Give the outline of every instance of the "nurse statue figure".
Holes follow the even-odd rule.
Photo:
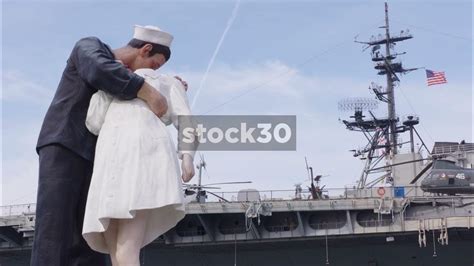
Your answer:
[[[172,123],[178,129],[178,116],[187,116],[191,115],[185,87],[177,78],[159,74],[151,69],[139,69],[134,72],[143,77],[145,81],[166,97],[169,106],[166,114],[159,118],[151,111],[146,103],[139,98],[125,101],[113,97],[100,89],[91,99],[86,121],[87,128],[94,134],[98,135],[93,172],[87,200],[82,234],[89,246],[96,251],[110,254],[112,265],[139,265],[139,257],[140,249],[173,227],[185,216],[184,197],[182,189],[182,182],[188,182],[194,175],[193,157],[195,151],[177,151],[166,127]],[[181,160],[181,175],[178,158]]]

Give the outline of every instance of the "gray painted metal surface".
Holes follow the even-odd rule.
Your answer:
[[[330,265],[472,265],[474,214],[474,196],[420,196],[406,198],[378,197],[356,198],[332,198],[325,200],[275,200],[255,202],[221,202],[191,203],[187,205],[187,215],[179,224],[144,249],[142,253],[142,265],[234,265],[234,259],[237,259],[237,265],[325,265],[327,247]],[[34,227],[34,212],[24,212],[20,214],[11,211],[9,215],[0,216],[0,265],[28,265]],[[34,210],[34,206],[30,206],[29,211]],[[328,245],[324,244],[327,236]],[[432,256],[436,250],[437,257]]]

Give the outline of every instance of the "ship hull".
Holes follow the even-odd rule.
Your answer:
[[[375,266],[439,266],[453,265],[460,266],[472,266],[474,261],[473,253],[474,247],[474,229],[449,229],[449,245],[442,245],[436,241],[434,247],[432,235],[428,233],[426,247],[419,248],[418,233],[388,234],[367,235],[359,236],[328,236],[327,244],[328,257],[326,257],[326,237],[320,237],[313,239],[306,238],[299,240],[280,239],[276,240],[232,242],[225,244],[214,244],[210,243],[202,244],[197,243],[181,246],[174,246],[157,243],[153,243],[144,248],[141,255],[142,265],[159,266],[224,266],[228,265],[257,266],[326,265],[328,259],[329,265],[348,266],[366,265]],[[11,266],[29,265],[30,249],[5,251],[0,253],[0,265]]]

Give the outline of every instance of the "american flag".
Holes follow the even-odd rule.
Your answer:
[[[438,72],[426,69],[427,83],[428,86],[439,84],[447,83],[446,77],[444,72]]]
[[[384,134],[383,130],[381,128],[377,128],[376,131],[380,133],[379,134],[377,141],[377,145],[382,146],[387,144],[387,141]],[[379,156],[381,155],[385,155],[385,147],[377,149],[377,152]]]

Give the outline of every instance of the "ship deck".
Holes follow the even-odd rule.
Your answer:
[[[253,194],[236,202],[236,193],[222,193],[219,198],[209,198],[207,202],[191,202],[186,205],[186,216],[173,228],[142,250],[142,260],[147,265],[233,265],[235,259],[240,265],[324,265],[327,259],[334,265],[472,265],[474,213],[474,196],[435,196],[407,187],[402,198],[388,187],[384,196],[377,195],[376,190],[332,192],[326,193],[327,197],[318,200],[310,199],[306,193],[291,198],[292,190],[259,192],[264,196],[256,201]],[[35,217],[35,203],[0,207],[0,265],[28,265],[33,240]],[[451,263],[454,258],[457,264]]]

